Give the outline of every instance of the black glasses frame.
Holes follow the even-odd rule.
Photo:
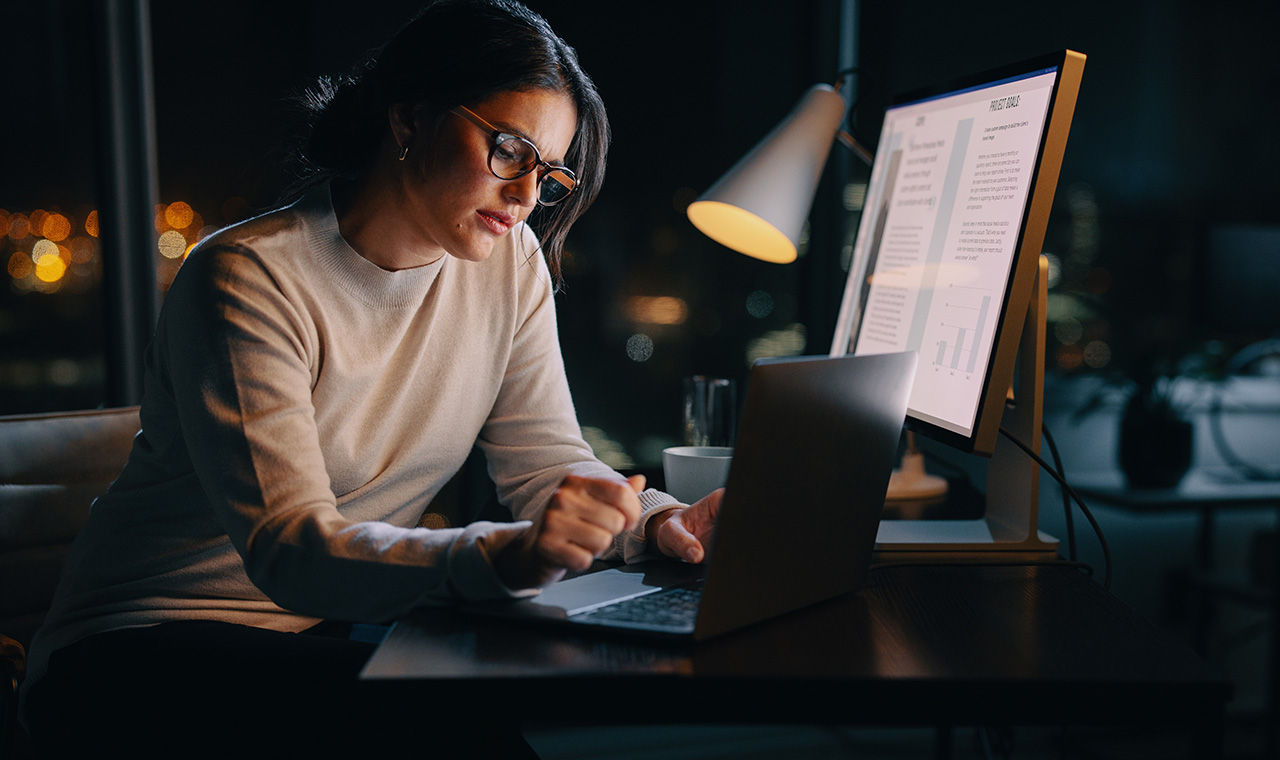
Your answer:
[[[505,180],[512,180],[520,178],[537,169],[544,168],[538,175],[539,196],[537,200],[538,205],[553,206],[568,198],[576,189],[578,182],[576,174],[566,166],[552,164],[542,159],[538,148],[529,140],[517,134],[502,131],[466,107],[459,105],[449,112],[460,117],[486,132],[493,142],[488,155],[488,168],[495,177]],[[494,169],[494,156],[499,146],[511,140],[516,140],[529,146],[533,151],[534,161],[521,169],[512,176],[504,176]],[[566,183],[559,178],[552,178],[556,185],[567,189],[563,195],[549,200],[544,197],[546,185],[543,180],[553,172],[561,174],[570,182]]]

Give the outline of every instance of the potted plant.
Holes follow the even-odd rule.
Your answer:
[[[1125,404],[1119,425],[1118,458],[1120,467],[1131,487],[1138,488],[1174,488],[1191,466],[1194,427],[1177,395],[1178,376],[1152,370],[1139,372],[1133,379],[1132,390]]]

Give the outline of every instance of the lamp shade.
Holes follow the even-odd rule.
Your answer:
[[[736,251],[770,262],[787,263],[796,260],[798,243],[823,168],[847,107],[843,97],[829,85],[819,84],[809,89],[788,116],[725,175],[687,208],[690,220],[703,234]]]

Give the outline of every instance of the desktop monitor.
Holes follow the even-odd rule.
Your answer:
[[[831,351],[832,355],[917,351],[919,359],[907,410],[907,427],[962,451],[989,457],[984,515],[977,519],[882,520],[877,540],[877,550],[932,555],[1000,551],[1042,556],[1056,551],[1057,541],[1038,530],[1039,472],[1036,462],[1012,443],[997,439],[1002,427],[1038,455],[1041,437],[1047,269],[1041,250],[1086,57],[1072,50],[1062,52],[909,93],[896,99],[886,110]]]
[[[1039,266],[1038,262],[1085,60],[1081,53],[1064,51],[995,70],[918,90],[896,98],[885,112],[832,348],[832,355],[917,351],[920,359],[908,410],[908,427],[969,453],[993,454]]]

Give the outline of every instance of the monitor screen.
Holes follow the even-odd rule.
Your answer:
[[[980,424],[984,413],[999,415],[1012,377],[1013,356],[1026,312],[1034,268],[1018,261],[1023,257],[1037,260],[1061,160],[1061,147],[1048,138],[1054,118],[1069,125],[1079,71],[1074,72],[1073,86],[1063,89],[1064,67],[1076,54],[1066,52],[902,97],[886,110],[832,349],[833,354],[870,354],[913,350],[919,353],[919,367],[910,398],[908,416],[911,426],[973,452],[990,453],[996,427]]]

